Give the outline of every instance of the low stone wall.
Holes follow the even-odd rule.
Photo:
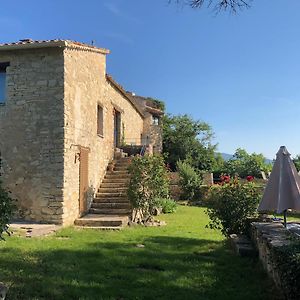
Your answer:
[[[179,176],[178,172],[171,172],[167,175],[169,175],[170,185],[170,195],[172,199],[176,200],[180,200],[180,197],[182,193],[182,191],[179,184]]]
[[[286,299],[291,300],[300,299],[300,239],[295,235],[286,230],[281,223],[271,223],[253,222],[251,225],[251,238],[259,253],[259,257],[264,267],[272,278],[277,286],[283,293]]]

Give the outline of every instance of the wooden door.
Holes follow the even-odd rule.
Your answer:
[[[87,200],[89,185],[88,175],[89,169],[89,149],[84,147],[80,147],[80,157],[79,178],[79,208],[80,216],[81,216],[87,213],[88,208],[87,204]]]

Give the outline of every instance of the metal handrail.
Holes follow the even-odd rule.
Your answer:
[[[143,145],[141,149],[140,154],[142,156],[144,156],[146,151],[146,145]]]

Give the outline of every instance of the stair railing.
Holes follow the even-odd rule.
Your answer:
[[[141,149],[140,154],[142,156],[144,156],[146,152],[146,147],[148,146],[144,145],[143,145]]]

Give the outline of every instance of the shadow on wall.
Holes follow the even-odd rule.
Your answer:
[[[266,280],[266,276],[255,262],[233,256],[224,242],[187,238],[159,236],[149,238],[127,239],[127,242],[106,242],[113,235],[113,239],[120,238],[121,232],[100,233],[92,230],[83,230],[75,235],[61,234],[49,239],[41,244],[38,250],[22,243],[10,248],[9,244],[1,249],[0,264],[0,280],[7,283],[13,282],[9,295],[9,299],[144,299],[202,299],[211,300],[226,299],[230,300],[251,299],[269,299],[271,284],[263,284]],[[95,239],[95,234],[99,235],[97,242],[91,243],[85,242]],[[137,243],[142,243],[146,246],[142,248],[137,247]],[[275,297],[276,292],[271,299],[280,299]]]
[[[96,192],[96,189],[93,185],[89,187],[86,192],[85,195],[87,203],[87,210],[89,210],[91,206]]]

